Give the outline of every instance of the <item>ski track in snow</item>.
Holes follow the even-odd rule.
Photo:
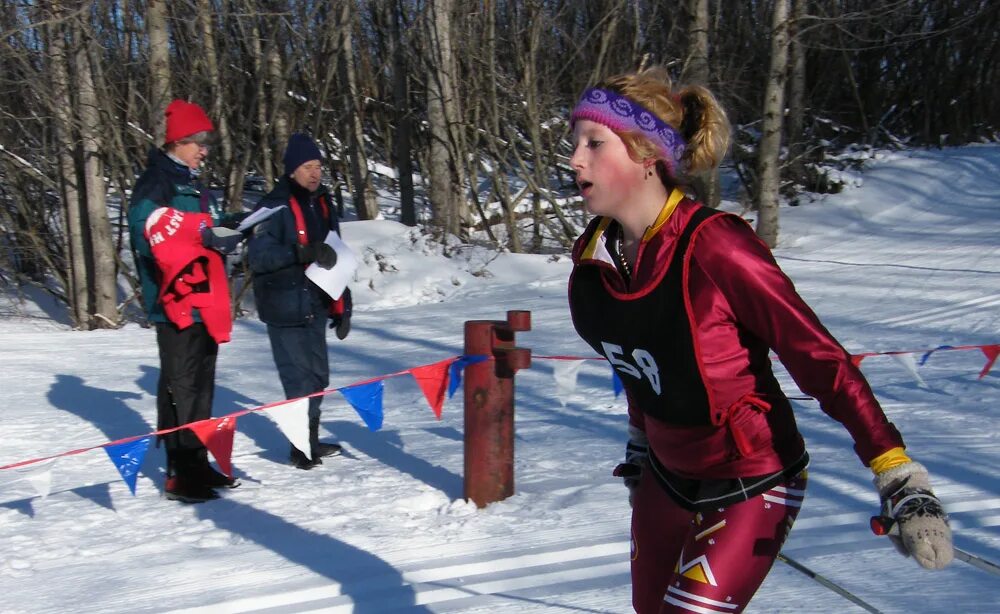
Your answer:
[[[384,430],[370,434],[338,394],[324,401],[324,426],[346,444],[347,454],[307,473],[286,466],[287,445],[266,418],[251,413],[237,425],[233,464],[246,485],[204,506],[180,506],[159,496],[162,451],[151,450],[133,499],[100,449],[56,461],[52,495],[39,500],[24,483],[0,488],[0,612],[609,612],[629,612],[628,511],[625,490],[610,474],[624,446],[624,403],[611,395],[607,364],[588,360],[565,407],[555,400],[551,361],[538,360],[517,379],[516,495],[479,511],[462,500],[462,392],[446,403],[443,421],[434,420],[418,388],[405,378],[386,380]],[[802,293],[848,350],[878,351],[997,342],[1000,334],[1000,146],[892,155],[866,173],[864,187],[782,212],[782,244],[775,255]],[[539,354],[593,355],[572,331],[565,303],[566,263],[520,257],[500,258],[491,264],[492,281],[451,270],[448,259],[430,260],[417,240],[384,224],[345,224],[345,235],[362,234],[369,242],[355,297],[360,308],[348,344],[331,341],[331,388],[460,354],[462,320],[503,318],[505,309],[532,309],[532,331],[518,334],[518,342]],[[0,320],[0,379],[8,404],[0,418],[1,464],[153,430],[156,348],[150,331],[131,326],[119,331],[80,333]],[[1000,611],[1000,581],[958,561],[942,572],[924,572],[867,529],[878,504],[868,473],[854,457],[847,432],[808,400],[795,400],[796,415],[812,457],[808,495],[783,552],[886,612]],[[947,505],[959,547],[1000,562],[999,369],[978,381],[983,355],[973,352],[936,352],[920,370],[921,384],[889,357],[868,357],[862,366],[891,420],[900,427],[912,455],[930,468],[936,492]],[[282,398],[262,326],[254,320],[242,320],[220,353],[216,415]],[[747,613],[864,611],[786,565],[777,563]],[[778,378],[789,395],[802,394],[780,369]],[[401,270],[396,278],[374,272],[388,262]],[[445,302],[418,304],[413,293]]]

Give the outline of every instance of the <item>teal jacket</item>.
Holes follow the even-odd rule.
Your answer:
[[[185,212],[209,213],[216,225],[226,223],[227,217],[211,194],[196,183],[189,168],[175,161],[158,148],[152,148],[149,153],[146,169],[138,179],[132,191],[128,214],[129,231],[135,264],[140,280],[144,308],[149,322],[168,322],[167,318],[158,300],[160,275],[144,232],[147,219],[155,209],[166,206]]]

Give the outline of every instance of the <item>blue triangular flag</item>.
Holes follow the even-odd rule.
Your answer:
[[[372,432],[379,430],[382,426],[384,416],[382,402],[384,385],[382,379],[370,383],[338,389],[349,403],[357,412]]]
[[[450,399],[461,384],[461,372],[466,366],[478,363],[487,360],[488,356],[484,355],[469,355],[460,357],[451,364],[449,368],[449,375],[448,396]]]
[[[954,347],[950,345],[941,345],[934,349],[930,350],[923,354],[922,358],[918,361],[919,366],[923,366],[934,352],[945,349],[951,349]]]
[[[623,390],[623,384],[616,371],[612,366],[612,382],[614,394],[615,398],[617,398]]]
[[[152,437],[147,436],[123,443],[105,446],[105,450],[129,488],[134,497],[135,494],[137,475],[141,467]]]

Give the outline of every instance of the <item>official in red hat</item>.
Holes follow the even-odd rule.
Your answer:
[[[228,341],[228,327],[215,325],[215,314],[228,311],[228,297],[227,282],[221,256],[214,253],[192,259],[183,241],[152,241],[145,231],[152,213],[167,206],[179,221],[187,215],[199,223],[192,236],[194,248],[226,254],[237,247],[243,235],[232,230],[247,213],[225,214],[212,194],[198,182],[199,171],[209,153],[214,126],[203,109],[197,104],[177,98],[166,107],[164,146],[151,148],[145,170],[137,181],[131,195],[128,218],[135,265],[141,281],[143,304],[149,321],[155,328],[160,360],[160,374],[157,393],[158,430],[170,429],[211,417],[215,370],[220,341]],[[236,487],[240,482],[216,469],[209,463],[206,447],[190,429],[180,429],[161,436],[167,454],[166,498],[188,503],[198,503],[219,497],[215,489]],[[189,267],[207,263],[219,265],[208,269],[217,273],[206,276]]]

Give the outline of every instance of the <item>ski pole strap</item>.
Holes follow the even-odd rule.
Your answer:
[[[870,517],[870,528],[875,535],[882,536],[890,534],[897,527],[898,521],[901,517],[905,518],[917,511],[925,504],[940,505],[938,499],[928,490],[912,488],[908,488],[904,485],[882,501],[881,515]]]
[[[883,502],[883,516],[887,516],[895,521],[898,518],[902,515],[909,515],[918,509],[923,506],[923,501],[934,503],[938,503],[938,499],[929,491],[920,489],[902,488]]]

